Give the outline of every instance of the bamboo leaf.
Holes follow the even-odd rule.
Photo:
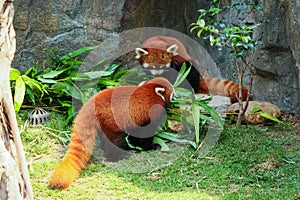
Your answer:
[[[217,112],[212,108],[202,101],[199,101],[198,99],[198,104],[205,110],[209,113],[214,120],[223,131],[224,127],[224,124],[222,120],[219,116]]]
[[[112,74],[114,72],[112,71],[95,71],[91,72],[87,72],[83,74],[87,75],[89,78],[94,79],[99,78],[104,76],[108,76]]]
[[[32,79],[25,75],[22,75],[22,79],[23,79],[26,85],[28,85],[33,91],[35,88],[38,89],[42,94],[43,97],[44,91],[43,85],[39,82],[33,79]]]
[[[66,70],[62,70],[58,71],[50,71],[49,73],[43,74],[42,78],[43,77],[45,79],[51,79],[55,77],[56,77],[65,71]]]
[[[130,143],[129,139],[129,135],[128,134],[125,138],[125,140],[130,148],[135,149],[140,151],[144,151],[143,150],[141,147],[135,146],[134,145]]]
[[[275,122],[279,123],[283,125],[288,126],[288,123],[284,122],[273,116],[268,113],[264,112],[262,112],[259,114],[263,117]]]
[[[58,82],[52,79],[36,78],[43,83],[54,84]]]
[[[30,87],[26,87],[26,93],[30,99],[33,103],[34,105],[35,103],[35,98],[34,93]]]
[[[200,133],[199,125],[200,123],[200,109],[198,104],[193,101],[192,108],[192,113],[195,129],[195,141],[196,145],[199,145]]]
[[[14,104],[15,112],[17,113],[20,109],[23,103],[25,95],[25,84],[21,76],[17,77],[16,80],[15,90],[14,97]]]
[[[69,58],[73,58],[78,56],[88,51],[90,51],[98,47],[96,46],[90,46],[88,47],[83,47],[72,52],[60,58],[62,60]]]
[[[10,73],[10,80],[16,80],[20,75],[21,77],[21,75],[20,71],[14,68],[11,68]]]
[[[154,136],[153,143],[156,144],[160,145],[161,147],[160,151],[161,150],[162,151],[169,151],[170,150],[168,146],[165,141],[165,140],[162,139],[156,136]]]
[[[189,73],[190,73],[191,67],[188,67],[190,68],[186,70],[186,63],[183,63],[183,64],[179,72],[175,82],[173,85],[174,85],[174,88],[178,87],[186,78]]]
[[[167,132],[160,132],[160,133],[156,135],[158,137],[169,140],[170,141],[172,141],[180,143],[187,143],[194,147],[195,149],[196,147],[195,142],[183,139],[178,138],[178,134]]]

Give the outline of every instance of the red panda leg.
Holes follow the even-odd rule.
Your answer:
[[[79,135],[77,130],[74,126],[72,135],[68,150],[61,163],[56,166],[50,180],[50,184],[55,188],[64,189],[70,186],[70,185],[79,174],[81,170],[85,167],[90,158],[92,154],[91,150],[87,149],[85,143],[84,145],[82,139]],[[95,135],[93,134],[86,140],[90,140],[84,142],[89,142],[89,144],[94,144],[95,142]]]
[[[101,149],[103,150],[104,156],[108,161],[114,162],[118,161],[122,159],[126,159],[130,157],[130,153],[127,151],[129,148],[125,139],[126,135],[126,134],[122,132],[120,133],[108,133],[106,132],[107,135],[100,135],[100,141]],[[107,138],[110,136],[108,135],[113,135],[113,137]]]

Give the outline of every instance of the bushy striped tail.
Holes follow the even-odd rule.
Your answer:
[[[82,139],[79,137],[78,132],[74,126],[71,139],[68,150],[62,161],[55,168],[50,180],[50,184],[54,187],[60,189],[64,189],[70,186],[70,184],[75,180],[73,179],[77,178],[80,172],[87,164],[91,156],[92,152],[89,151],[83,143]]]
[[[199,86],[197,93],[211,94],[217,95],[226,96],[230,97],[231,103],[234,103],[238,101],[239,91],[239,84],[233,82],[229,80],[225,80],[216,78],[212,78],[204,77],[200,79]],[[247,97],[248,93],[248,89],[244,86],[242,88],[242,100],[245,101]]]

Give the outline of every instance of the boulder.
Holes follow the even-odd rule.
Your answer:
[[[245,110],[243,122],[249,124],[260,124],[264,123],[269,122],[269,120],[261,115],[262,112],[268,113],[270,115],[277,118],[280,118],[281,114],[279,107],[271,103],[264,101],[249,101],[249,104],[246,111]],[[234,116],[236,119],[239,111],[239,105],[238,103],[234,103],[227,108],[227,115],[230,116]],[[245,105],[245,102],[243,102],[243,105]]]

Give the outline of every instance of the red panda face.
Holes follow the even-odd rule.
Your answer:
[[[136,48],[135,53],[136,51],[136,57],[134,58],[139,59],[139,60],[145,70],[149,70],[153,75],[159,75],[168,70],[170,67],[172,63],[173,57],[177,55],[177,51],[178,47],[175,43],[166,49],[156,48]]]

